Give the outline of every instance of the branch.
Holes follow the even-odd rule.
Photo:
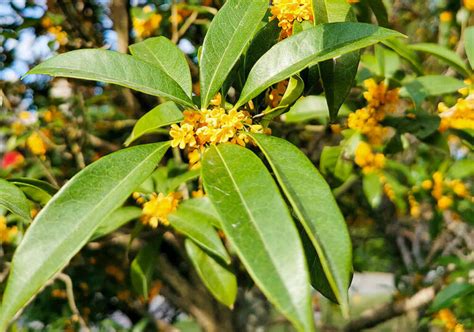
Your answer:
[[[68,303],[70,308],[73,313],[73,318],[77,319],[81,327],[81,331],[86,332],[90,331],[85,321],[80,314],[80,313],[75,302],[73,290],[73,286],[71,278],[67,275],[63,273],[59,273],[57,276],[57,279],[60,280],[65,283]]]
[[[344,331],[348,332],[351,331],[361,331],[361,330],[374,327],[382,323],[404,314],[410,311],[421,309],[429,305],[436,295],[435,287],[432,286],[421,290],[410,298],[400,301],[387,303],[373,309],[369,309],[362,313],[360,317],[351,321],[344,327]]]

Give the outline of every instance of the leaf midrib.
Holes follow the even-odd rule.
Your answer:
[[[250,219],[255,230],[259,230],[259,229],[253,215],[250,210],[245,199],[244,198],[225,160],[217,147],[214,148],[222,162],[228,174],[235,189],[239,196]],[[278,266],[275,262],[272,255],[268,254],[270,253],[259,231],[256,233],[260,240],[263,246],[267,253],[267,257],[269,257],[271,261],[273,266]],[[298,307],[292,300],[291,296],[288,292],[285,292],[288,298],[292,304],[294,309]],[[278,269],[274,268],[280,280],[284,280],[281,275]],[[234,246],[236,251],[240,252],[238,246]],[[288,312],[285,308],[281,307],[281,311]],[[298,311],[290,310],[298,316]],[[295,321],[294,323],[299,326],[301,322]],[[268,292],[269,296],[267,298],[272,299],[272,295]],[[249,274],[253,275],[253,272],[249,270]],[[266,290],[266,288],[262,286],[262,290]],[[256,281],[260,279],[255,277]],[[286,287],[284,287],[286,291]]]

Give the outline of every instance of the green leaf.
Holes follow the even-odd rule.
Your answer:
[[[119,85],[151,95],[164,97],[184,105],[191,107],[195,107],[191,100],[175,80],[172,79],[168,74],[158,67],[136,58],[132,56],[112,51],[97,49],[83,49],[69,52],[55,56],[38,65],[29,71],[26,75],[35,74],[44,74],[52,76],[66,77],[83,79],[104,82]]]
[[[252,134],[253,138],[264,153],[278,181],[298,218],[316,250],[326,277],[344,313],[348,315],[348,289],[350,285],[350,277],[352,269],[352,251],[351,242],[345,221],[333,196],[329,186],[312,163],[298,148],[287,141],[276,137],[259,134]]]
[[[379,25],[384,27],[388,27],[389,26],[388,13],[384,3],[383,0],[368,0],[369,5],[373,12],[376,18]]]
[[[142,42],[134,44],[129,47],[131,53],[134,57],[138,58],[158,67],[179,84],[188,97],[191,97],[192,91],[192,79],[188,63],[183,52],[172,42],[166,37],[161,36],[159,37],[149,38]]]
[[[182,233],[194,241],[204,249],[218,257],[228,264],[230,263],[230,258],[223,244],[212,225],[211,221],[207,220],[206,215],[195,213],[194,207],[187,208],[186,204],[181,204],[176,211],[169,215],[168,219],[172,227],[176,229],[178,232]]]
[[[474,286],[470,284],[466,283],[452,283],[440,291],[436,296],[431,305],[429,309],[430,312],[435,312],[440,310],[446,308],[450,307],[455,301],[474,292]]]
[[[454,162],[447,172],[447,177],[453,179],[461,179],[474,176],[474,160],[472,159],[461,159],[463,160],[458,160]]]
[[[408,46],[413,50],[430,54],[436,57],[447,64],[455,69],[460,73],[465,76],[469,76],[470,73],[468,68],[461,57],[455,52],[444,46],[432,43],[420,43]]]
[[[167,182],[167,192],[172,191],[174,191],[182,184],[195,179],[199,177],[200,175],[200,169],[195,169],[197,170],[191,170],[177,176],[169,179]]]
[[[465,51],[470,64],[471,69],[474,69],[474,26],[466,28],[466,29],[464,33],[465,35],[464,44],[465,42]]]
[[[30,210],[27,199],[22,191],[18,187],[11,183],[3,179],[0,179],[0,206],[4,207],[9,211],[25,219],[26,220],[30,220]]]
[[[307,121],[314,119],[319,119],[323,122],[329,118],[329,113],[328,106],[326,100],[323,96],[317,96],[309,95],[311,96],[302,97],[290,108],[289,112],[285,113],[282,117],[285,122],[290,123],[299,123]]]
[[[321,172],[324,174],[331,173],[338,179],[343,182],[347,180],[351,174],[353,169],[353,163],[348,160],[345,156],[345,149],[340,146],[324,146],[321,156],[320,163]]]
[[[202,167],[204,185],[209,197],[220,216],[223,230],[252,278],[267,297],[292,323],[298,331],[314,331],[310,298],[309,279],[301,242],[290,214],[273,179],[261,160],[249,150],[239,146],[230,144],[222,144],[210,148],[204,156]]]
[[[356,76],[360,58],[360,51],[350,52],[337,58],[328,60],[320,63],[319,68],[331,119],[334,120],[336,117],[340,108],[349,94]],[[314,23],[324,23],[343,22],[347,21],[352,22],[358,21],[352,10],[352,6],[345,0],[313,0],[313,9],[316,18]]]
[[[181,121],[183,117],[182,113],[173,101],[168,102],[164,103],[157,106],[140,118],[135,125],[130,136],[129,136],[124,144],[126,146],[130,145],[134,141],[144,135],[155,132],[159,128],[173,124]]]
[[[238,61],[245,48],[255,33],[268,8],[268,1],[264,0],[228,0],[212,21],[203,43],[202,53],[200,62],[201,74],[200,80],[201,86],[201,107],[206,108],[210,101],[219,90],[236,62]]]
[[[137,294],[143,296],[146,301],[148,298],[150,282],[151,282],[155,265],[159,252],[159,244],[151,242],[153,243],[148,243],[140,249],[137,255],[131,264],[130,277],[133,288]]]
[[[131,221],[137,219],[141,216],[142,212],[140,208],[132,206],[128,206],[126,207],[121,207],[114,211],[109,215],[103,219],[91,238],[91,242],[92,241],[109,234],[113,232],[122,226]]]
[[[45,205],[57,191],[57,189],[47,182],[31,178],[13,178],[8,180],[9,182],[14,184],[23,191],[28,198],[43,205]]]
[[[225,266],[224,266],[191,241],[187,239],[185,241],[185,249],[193,265],[201,279],[210,292],[218,301],[231,308],[233,307],[237,294],[237,280],[235,275]]]
[[[192,211],[196,218],[207,222],[212,225],[216,228],[220,229],[222,228],[220,219],[219,215],[210,201],[206,196],[202,198],[196,198],[183,201],[180,205],[180,208],[184,208],[188,211]]]
[[[369,203],[373,208],[377,208],[380,204],[382,200],[383,192],[383,187],[378,174],[374,172],[363,175],[363,190],[366,197]]]
[[[335,23],[321,24],[290,37],[275,45],[259,59],[251,70],[236,107],[241,106],[251,99],[255,97],[270,86],[300,72],[307,67],[322,61],[334,58],[371,45],[389,38],[403,35],[395,31],[368,24],[360,23],[346,22],[342,23]]]
[[[404,59],[409,62],[417,74],[421,75],[423,72],[423,68],[416,53],[409,48],[410,47],[401,41],[401,40],[393,38],[394,39],[390,39],[380,42],[394,51]]]
[[[466,86],[464,82],[449,76],[439,75],[430,75],[426,76],[420,76],[406,83],[400,91],[402,97],[410,96],[418,107],[420,107],[422,102],[428,97],[433,96],[439,96],[445,94],[453,93]]]
[[[383,120],[383,124],[393,127],[397,129],[398,133],[410,133],[414,135],[421,140],[426,138],[438,130],[440,122],[440,117],[429,113],[424,111],[416,112],[410,113],[414,117],[387,117]]]
[[[13,257],[9,278],[3,298],[3,302],[0,311],[0,331],[5,330],[9,322],[14,316],[45,284],[51,278],[65,267],[71,259],[92,236],[102,220],[113,211],[117,209],[132,192],[139,185],[151,174],[170,145],[166,142],[138,146],[122,150],[107,156],[90,165],[73,177],[48,203],[41,211],[25,234]]]

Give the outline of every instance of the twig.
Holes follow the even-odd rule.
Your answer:
[[[67,275],[63,273],[59,273],[56,278],[60,280],[65,283],[68,303],[70,308],[73,313],[73,317],[77,319],[81,327],[81,331],[90,331],[85,321],[82,316],[81,316],[79,311],[75,302],[73,288],[73,286],[71,278]]]
[[[436,293],[435,288],[433,286],[421,290],[411,297],[400,301],[387,303],[373,309],[370,309],[362,313],[360,317],[351,321],[344,327],[344,331],[348,332],[351,331],[359,331],[377,326],[382,323],[411,311],[420,309],[427,306],[434,298]]]

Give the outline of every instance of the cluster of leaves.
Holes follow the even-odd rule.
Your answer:
[[[1,180],[0,204],[13,214],[8,219],[27,229],[14,253],[0,311],[0,330],[4,330],[15,315],[91,241],[95,243],[131,221],[138,220],[142,211],[131,204],[130,195],[151,202],[155,193],[172,194],[177,191],[187,198],[192,190],[207,197],[186,199],[170,211],[158,230],[148,231],[139,220],[131,233],[144,244],[129,267],[134,291],[145,299],[153,293],[156,270],[166,266],[161,256],[170,233],[179,236],[178,251],[183,249],[191,265],[213,297],[227,307],[234,307],[239,288],[249,282],[241,277],[242,267],[266,297],[299,331],[314,330],[310,285],[349,314],[348,291],[352,273],[352,245],[343,215],[349,220],[356,246],[356,269],[371,269],[357,259],[365,247],[357,242],[360,230],[378,234],[393,228],[405,268],[397,270],[400,292],[408,295],[425,285],[458,281],[440,291],[428,315],[458,305],[457,315],[468,328],[472,308],[458,304],[460,297],[468,298],[473,289],[468,277],[473,264],[453,256],[470,249],[463,244],[444,251],[442,245],[462,228],[471,233],[473,202],[469,190],[473,171],[472,150],[472,128],[439,130],[441,121],[435,106],[442,97],[451,106],[457,90],[471,87],[461,80],[472,77],[472,68],[458,54],[439,44],[403,44],[397,31],[358,21],[371,21],[372,11],[380,25],[389,25],[386,9],[380,1],[362,1],[355,7],[344,0],[312,0],[313,19],[294,22],[291,35],[283,39],[276,18],[268,22],[268,1],[228,0],[215,16],[198,51],[185,56],[175,44],[185,34],[194,33],[196,45],[201,44],[199,33],[177,28],[186,17],[191,26],[199,15],[216,13],[209,3],[184,5],[158,14],[153,6],[132,10],[136,40],[144,40],[130,46],[130,55],[99,49],[81,49],[54,57],[33,68],[29,73],[91,80],[118,85],[165,100],[138,120],[125,144],[147,140],[152,135],[168,133],[162,128],[183,121],[182,111],[195,112],[212,108],[216,94],[222,96],[219,103],[224,110],[245,110],[259,125],[273,129],[274,136],[248,133],[253,145],[210,144],[202,152],[200,170],[187,170],[176,148],[166,167],[156,167],[163,158],[168,159],[169,142],[138,145],[115,152],[83,168],[98,156],[93,147],[80,159],[76,142],[98,127],[90,111],[105,101],[96,99],[85,106],[80,97],[73,105],[80,113],[41,119],[41,128],[30,127],[9,144],[19,146],[24,142],[42,171],[35,174],[30,160],[4,173],[7,180]],[[386,115],[380,123],[392,131],[384,144],[370,147],[387,159],[376,172],[364,172],[357,160],[357,149],[368,137],[353,128],[346,129],[349,111],[365,106],[358,93],[349,96],[355,82],[360,87],[368,77],[400,92],[401,113]],[[424,181],[433,181],[437,171],[447,180],[461,182],[465,191],[444,209]],[[54,164],[54,155],[41,154],[41,144],[52,146],[61,163],[69,155],[81,170],[58,191],[53,174],[47,171]],[[434,75],[422,66],[418,55],[430,55],[449,65],[450,75]],[[307,150],[302,135],[287,134],[289,126],[308,128],[310,144],[333,145]],[[463,42],[472,65],[474,29],[463,29]],[[414,263],[404,255],[404,234],[413,230],[415,239],[411,246]],[[70,154],[47,141],[50,136],[66,138],[63,144],[71,147]],[[434,271],[440,275],[412,283],[406,276]],[[361,218],[375,218],[378,225],[357,225]],[[379,43],[372,53],[360,54],[360,49]],[[163,37],[143,39],[169,30],[171,39]],[[31,204],[41,212],[31,221]],[[78,123],[84,129],[79,133],[64,128],[76,128]],[[51,104],[41,113],[58,111]],[[93,135],[100,148],[109,146]],[[32,179],[43,175],[52,183]],[[426,229],[430,239],[418,237]],[[61,177],[70,177],[67,165]],[[160,272],[160,279],[169,282],[164,272]],[[324,177],[315,168],[318,162]],[[110,268],[110,275],[121,274]],[[35,134],[42,143],[30,138]],[[340,203],[342,214],[332,193]],[[330,126],[332,135],[324,132]],[[298,147],[309,152],[307,157]],[[120,113],[114,120],[122,120]]]

